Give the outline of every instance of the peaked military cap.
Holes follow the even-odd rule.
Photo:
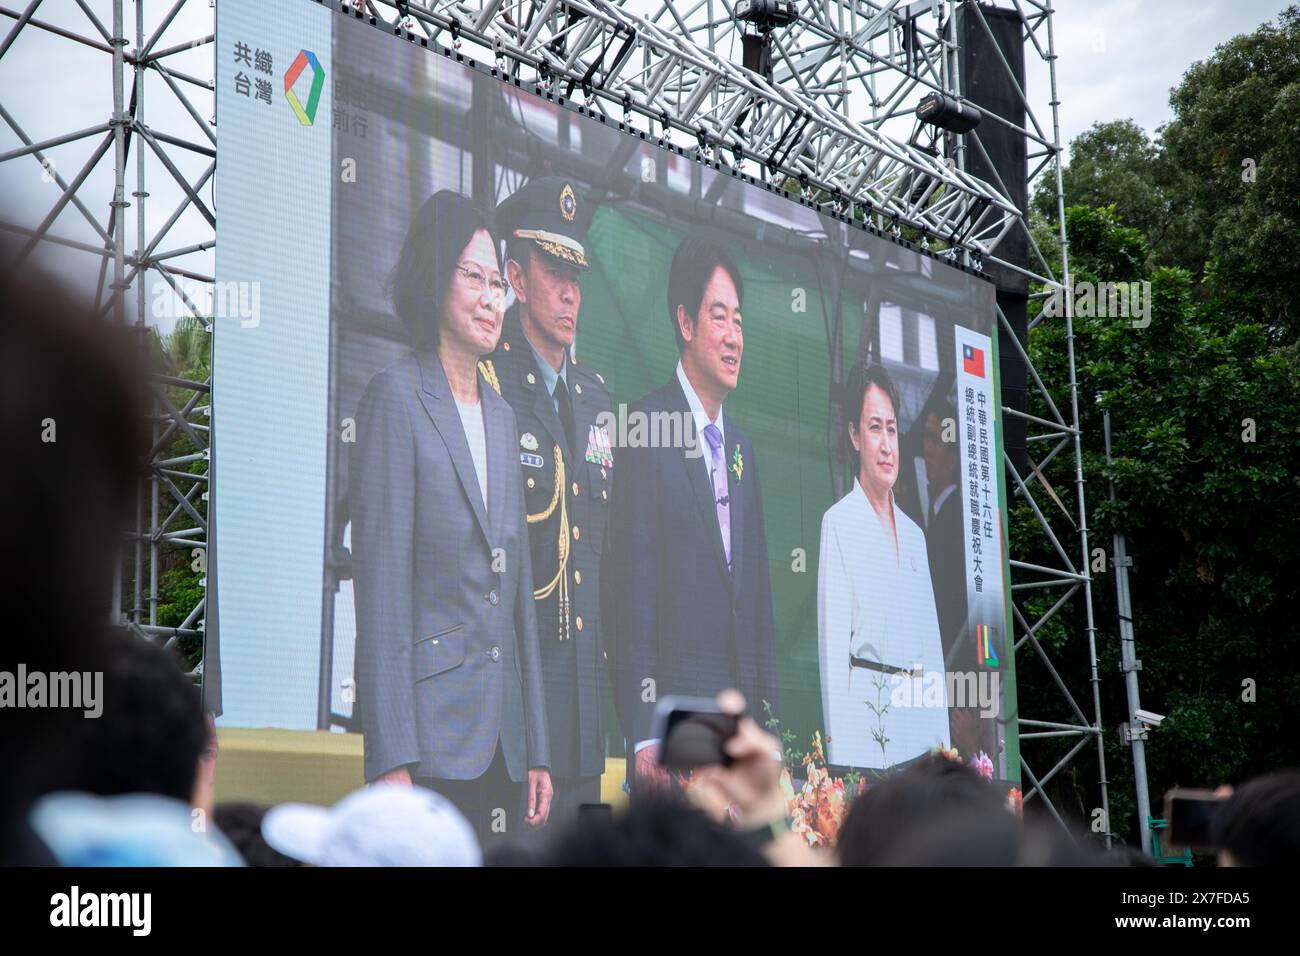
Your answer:
[[[593,212],[572,181],[563,177],[548,176],[533,179],[500,203],[496,212],[498,230],[509,239],[531,240],[539,250],[565,263],[585,269],[589,267],[583,243]]]

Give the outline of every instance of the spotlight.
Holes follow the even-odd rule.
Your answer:
[[[738,22],[751,24],[758,32],[742,34],[742,66],[770,81],[773,77],[771,32],[774,28],[787,26],[799,19],[793,0],[741,0],[734,9],[733,18]]]
[[[798,16],[794,0],[741,0],[735,7],[733,16],[736,21],[751,23],[761,30],[769,30],[778,26],[787,26],[797,20]]]
[[[981,117],[979,112],[971,106],[953,97],[937,92],[931,92],[922,98],[915,111],[918,119],[923,122],[956,133],[965,133],[974,129],[979,125]]]

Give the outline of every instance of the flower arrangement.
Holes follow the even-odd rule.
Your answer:
[[[853,770],[840,776],[832,775],[827,766],[825,741],[820,731],[814,732],[806,753],[794,749],[795,734],[783,730],[768,703],[763,701],[766,728],[781,739],[785,763],[780,775],[780,782],[787,804],[792,830],[814,847],[833,847],[852,802],[869,788],[866,776]],[[941,742],[930,749],[930,754],[961,763],[967,763],[991,784],[995,783],[995,766],[990,756],[983,750],[966,762],[956,748]],[[1007,809],[1019,816],[1023,813],[1021,790],[1013,787],[1007,791]],[[791,768],[803,769],[802,781],[792,775]]]

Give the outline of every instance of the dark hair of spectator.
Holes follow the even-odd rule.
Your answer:
[[[894,841],[877,863],[884,866],[933,867],[1072,867],[1109,865],[1112,861],[1065,831],[1058,822],[1045,816],[1019,818],[1004,807],[980,806],[950,809],[935,816],[925,825],[911,829],[907,839]]]
[[[396,314],[408,331],[412,345],[418,350],[429,350],[437,347],[443,302],[461,256],[478,230],[493,231],[489,215],[470,199],[454,191],[440,190],[424,202],[408,229],[398,261],[388,279],[388,288]],[[492,244],[496,256],[497,250],[495,237]]]
[[[138,484],[149,449],[144,332],[124,329],[71,294],[67,284],[28,263],[12,269],[17,246],[0,240],[0,256],[7,265],[0,275],[0,445],[5,459],[0,471],[0,575],[7,614],[5,639],[0,646],[0,670],[13,674],[20,662],[31,672],[100,671],[103,633],[109,614],[115,561],[134,512]],[[22,820],[29,802],[56,784],[71,749],[68,739],[84,721],[80,712],[66,708],[8,708],[0,719],[0,862],[44,861]]]
[[[606,819],[588,817],[566,831],[549,850],[543,861],[545,865],[564,867],[638,867],[652,866],[723,867],[768,866],[767,858],[734,830],[717,823],[680,801],[645,799],[634,803],[622,814]]]
[[[262,836],[261,825],[268,808],[250,802],[222,802],[214,807],[214,823],[236,849],[248,867],[298,867],[302,864],[272,848]]]
[[[1217,815],[1213,841],[1220,850],[1226,850],[1237,866],[1252,866],[1295,865],[1300,862],[1300,770],[1285,770],[1253,779],[1235,789]]]
[[[667,309],[679,353],[685,344],[677,320],[677,307],[682,304],[692,325],[696,324],[706,288],[715,270],[722,268],[731,278],[736,290],[738,301],[743,302],[744,292],[740,271],[734,259],[721,244],[699,236],[688,236],[678,245],[670,266],[667,294]]]
[[[172,653],[130,633],[118,632],[106,638],[101,717],[80,721],[79,746],[79,778],[70,788],[104,796],[138,793],[156,794],[189,803],[193,795],[199,759],[208,743],[208,729],[201,709],[198,690],[182,672]]]
[[[836,851],[843,866],[880,865],[915,842],[938,821],[960,812],[983,812],[1001,820],[997,814],[1010,815],[1005,806],[1005,795],[972,768],[940,756],[926,756],[916,763],[868,789],[854,801],[839,834]]]

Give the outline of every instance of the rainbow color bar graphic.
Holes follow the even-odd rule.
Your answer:
[[[999,664],[999,660],[993,650],[989,625],[977,625],[976,631],[978,654],[979,658],[985,666],[996,668]]]
[[[284,75],[284,86],[285,96],[301,124],[305,126],[313,125],[324,82],[324,72],[315,54],[311,51],[301,50]],[[293,88],[303,71],[309,65],[312,70],[312,80],[306,107],[303,106]]]

